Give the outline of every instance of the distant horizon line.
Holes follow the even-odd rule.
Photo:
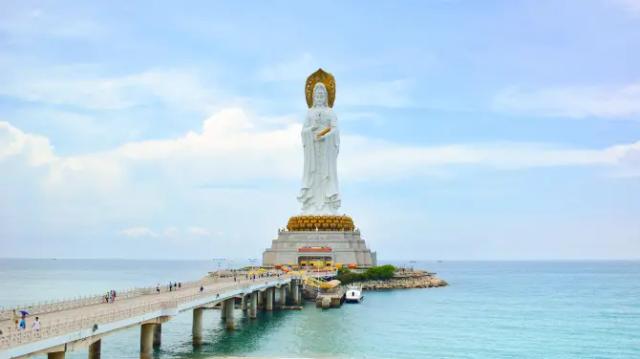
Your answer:
[[[547,259],[543,258],[531,259],[388,259],[378,260],[383,264],[387,262],[478,262],[594,262],[617,261],[640,261],[640,257],[635,258],[551,258]],[[110,260],[133,261],[179,261],[186,262],[209,261],[213,262],[220,261],[243,262],[249,262],[251,259],[231,258],[215,258],[201,259],[193,258],[189,259],[167,258],[128,258],[106,257],[0,257],[0,260],[91,260]]]

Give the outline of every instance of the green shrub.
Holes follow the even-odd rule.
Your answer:
[[[337,279],[341,281],[342,284],[347,284],[360,281],[371,280],[384,280],[389,279],[393,277],[395,271],[395,267],[391,265],[384,265],[367,269],[364,273],[357,273],[353,272],[347,268],[340,268],[338,271]]]
[[[396,269],[393,265],[384,265],[370,268],[365,272],[366,277],[369,279],[379,280],[392,278]]]

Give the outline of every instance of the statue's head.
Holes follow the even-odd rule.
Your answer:
[[[328,95],[327,90],[325,86],[322,82],[318,82],[314,85],[313,92],[313,106],[316,107],[326,107],[328,104]]]

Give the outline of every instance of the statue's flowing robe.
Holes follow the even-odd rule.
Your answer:
[[[302,204],[303,213],[320,214],[329,214],[336,213],[340,206],[340,200],[337,173],[337,160],[340,139],[337,124],[337,118],[330,107],[312,107],[308,111],[302,131],[302,139],[304,151],[304,170],[301,190],[298,199]],[[315,137],[327,127],[331,130],[319,140]]]

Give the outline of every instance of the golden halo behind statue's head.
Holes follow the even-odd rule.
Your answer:
[[[306,99],[309,109],[313,104],[313,92],[315,84],[319,82],[323,83],[327,90],[328,96],[328,106],[332,108],[335,100],[335,80],[333,75],[325,71],[320,68],[309,76],[306,81],[305,91]]]

